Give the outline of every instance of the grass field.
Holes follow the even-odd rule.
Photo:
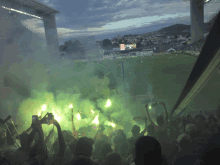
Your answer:
[[[125,90],[132,95],[145,95],[152,88],[152,90],[156,100],[162,100],[166,102],[168,109],[171,109],[174,105],[179,97],[181,93],[197,59],[196,57],[183,55],[184,54],[172,54],[166,55],[167,54],[150,57],[145,57],[129,58],[110,60],[104,60],[100,62],[103,64],[95,65],[106,73],[105,74],[110,78],[112,84],[117,84],[118,87],[123,83],[123,79],[122,62],[124,67],[124,78]],[[190,105],[196,109],[212,109],[216,107],[218,102],[216,94],[220,92],[219,84],[220,86],[219,75],[216,73]]]

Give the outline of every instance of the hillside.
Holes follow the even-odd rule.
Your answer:
[[[178,24],[174,24],[176,25],[173,25],[163,28],[157,31],[162,32],[171,32],[180,31],[189,30],[190,29],[190,25]]]
[[[190,34],[191,27],[190,25],[180,24],[177,24],[173,25],[163,28],[157,31],[160,32],[164,32],[168,35],[185,35]],[[208,28],[208,23],[204,23],[204,31],[206,32]]]

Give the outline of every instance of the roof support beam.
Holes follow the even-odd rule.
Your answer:
[[[214,72],[215,72],[219,69],[220,65],[220,30],[219,26],[220,18],[220,11],[217,16],[209,34],[197,60],[191,73],[183,90],[178,100],[171,113],[171,115],[175,116],[177,115],[188,105],[204,86],[212,76]]]

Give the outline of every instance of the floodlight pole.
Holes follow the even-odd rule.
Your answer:
[[[123,79],[124,92],[125,94],[125,90],[124,77],[124,70],[123,61],[122,63],[122,67]],[[127,100],[125,96],[125,102]],[[125,104],[125,109],[126,107],[126,102]]]
[[[124,78],[124,72],[123,61],[122,64],[122,69],[123,75],[123,79],[124,91],[125,91]]]

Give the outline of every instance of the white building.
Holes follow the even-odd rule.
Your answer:
[[[153,54],[153,50],[151,49],[143,49],[142,54]]]
[[[151,49],[143,49],[143,51],[131,52],[130,51],[129,56],[148,56],[153,54],[153,50]]]
[[[179,35],[178,39],[176,40],[181,41],[183,41],[187,39],[188,38],[181,36],[183,35]]]

